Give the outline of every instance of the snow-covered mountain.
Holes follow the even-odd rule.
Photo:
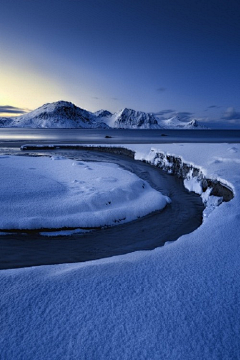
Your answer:
[[[125,108],[120,111],[116,113],[111,115],[110,114],[104,115],[106,114],[102,113],[103,115],[101,118],[104,122],[108,124],[111,128],[121,128],[128,129],[126,128],[135,129],[157,129],[161,128],[161,125],[160,127],[156,118],[153,114],[139,111],[132,110],[132,109]]]
[[[180,116],[175,116],[169,119],[163,120],[156,115],[152,113],[147,113],[126,108],[118,112],[113,114],[108,111],[104,110],[99,111],[94,113],[101,121],[107,124],[111,128],[136,129],[200,129],[204,128],[194,119],[188,122],[181,120]]]
[[[169,129],[199,129],[204,128],[203,126],[199,125],[199,123],[194,119],[188,122],[182,121],[180,117],[178,116],[174,116],[174,117],[164,120],[160,120],[158,121],[161,125],[162,128]]]
[[[130,129],[200,129],[202,128],[195,119],[189,122],[184,122],[177,116],[171,118],[166,120],[159,119],[157,115],[125,108],[120,111],[113,114],[106,110],[100,110],[94,113],[88,111],[78,107],[70,102],[64,101],[57,101],[59,102],[47,103],[35,110],[23,115],[9,118],[0,118],[0,127],[10,127],[45,128],[94,128],[105,129],[109,128]]]
[[[57,101],[59,102],[47,103],[40,107],[35,110],[23,115],[11,118],[11,122],[5,126],[3,120],[2,123],[0,117],[0,127],[18,127],[41,128],[108,128],[108,126],[100,121],[96,121],[96,116],[86,110],[80,108],[76,106],[70,102],[62,101]]]

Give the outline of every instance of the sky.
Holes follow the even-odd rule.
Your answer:
[[[185,120],[194,118],[210,124],[221,122],[230,127],[240,125],[240,0],[73,0],[1,0],[0,43],[0,116],[16,116],[35,109],[45,103],[61,100],[70,101],[82,108],[92,111],[103,109],[115,112],[125,107],[141,111],[157,113],[166,119],[178,113]]]

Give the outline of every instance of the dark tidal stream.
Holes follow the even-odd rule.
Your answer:
[[[141,178],[149,182],[152,187],[170,197],[172,201],[165,209],[150,214],[135,221],[108,228],[94,230],[87,233],[52,237],[42,236],[37,233],[25,234],[12,234],[0,236],[0,269],[5,269],[41,265],[80,262],[108,257],[128,253],[139,250],[150,250],[163,245],[165,242],[177,240],[182,235],[193,231],[202,224],[202,213],[204,208],[200,196],[192,192],[188,192],[184,187],[182,180],[166,173],[158,168],[142,162],[134,160],[126,156],[87,150],[89,151],[57,150],[42,152],[28,152],[21,155],[59,155],[66,156],[75,160],[113,162],[136,174]]]

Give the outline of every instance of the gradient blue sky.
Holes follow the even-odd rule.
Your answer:
[[[150,112],[159,112],[164,117],[169,117],[176,112],[187,118],[197,118],[206,121],[223,121],[230,126],[240,123],[240,0],[119,0],[1,0],[0,15],[0,116],[6,115],[10,116],[39,107],[44,103],[60,100],[70,101],[87,110],[94,111],[104,108],[114,112],[124,107]]]

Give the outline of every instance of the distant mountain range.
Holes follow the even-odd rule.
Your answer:
[[[62,101],[57,101],[59,102],[47,103],[35,110],[20,116],[5,118],[7,117],[0,117],[0,127],[37,128],[84,128],[89,129],[94,128],[105,129],[109,128],[130,129],[201,129],[205,128],[202,126],[194,119],[189,122],[184,121],[183,122],[179,116],[175,116],[166,120],[162,120],[156,115],[152,113],[147,113],[126,108],[113,114],[106,110],[100,110],[93,113],[78,107],[70,102]]]

